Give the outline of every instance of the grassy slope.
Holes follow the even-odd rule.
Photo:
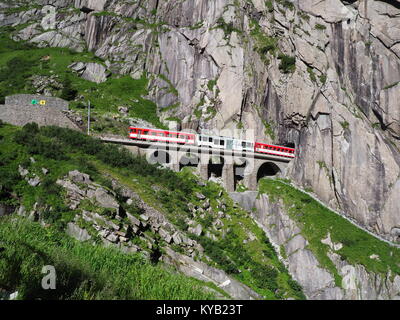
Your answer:
[[[131,254],[124,254],[114,249],[78,242],[53,227],[44,228],[38,223],[31,222],[23,218],[9,217],[0,219],[0,230],[1,246],[6,249],[0,255],[0,287],[19,291],[19,299],[165,299],[210,299],[214,296],[201,289],[205,287],[197,281],[172,272],[159,266],[153,266],[139,255]],[[42,269],[46,265],[54,265],[57,275],[56,290],[45,290],[41,289]]]
[[[341,283],[341,278],[334,265],[327,255],[329,249],[328,245],[321,243],[321,240],[326,238],[329,231],[333,243],[343,243],[343,248],[336,252],[345,260],[352,264],[361,264],[369,271],[384,274],[391,270],[393,274],[400,274],[400,249],[392,247],[386,243],[377,239],[369,234],[358,228],[345,219],[326,208],[306,194],[283,182],[277,180],[263,179],[260,185],[260,192],[269,195],[272,202],[282,200],[291,218],[297,221],[302,230],[302,234],[310,243],[309,247],[314,253],[322,266],[329,270],[335,277],[336,282],[340,287]],[[369,258],[374,254],[379,255],[379,260]]]
[[[46,76],[58,76],[58,81],[65,84],[66,79],[71,80],[71,89],[76,91],[76,99],[70,103],[70,107],[84,113],[83,107],[90,99],[93,109],[93,118],[98,121],[94,125],[94,130],[101,131],[106,130],[116,133],[126,134],[126,128],[129,123],[119,124],[112,120],[112,114],[117,114],[120,106],[130,107],[129,116],[143,119],[159,127],[163,127],[158,118],[156,104],[142,97],[147,95],[148,80],[145,75],[140,79],[135,80],[128,76],[111,76],[105,83],[97,84],[83,79],[71,71],[68,66],[74,62],[91,62],[104,63],[90,52],[77,53],[65,48],[37,48],[22,42],[16,42],[10,39],[10,33],[14,29],[2,27],[0,31],[0,100],[4,99],[4,96],[20,93],[35,93],[35,88],[33,88],[30,79],[31,75]],[[57,94],[59,97],[62,93],[60,89]],[[106,116],[107,121],[101,116]],[[50,57],[47,61],[44,57]]]
[[[0,184],[2,191],[0,195],[1,202],[16,203],[22,202],[29,211],[36,202],[53,207],[45,216],[47,222],[61,229],[74,217],[75,213],[66,207],[63,200],[63,191],[54,184],[57,178],[64,176],[70,170],[76,169],[90,174],[95,181],[104,185],[110,185],[104,174],[110,175],[137,192],[147,202],[166,214],[169,220],[184,232],[187,232],[187,226],[183,218],[190,217],[203,225],[203,230],[213,232],[217,238],[215,242],[204,236],[196,238],[193,234],[188,236],[199,241],[205,248],[206,254],[211,257],[212,261],[203,260],[209,264],[221,268],[269,299],[292,297],[297,298],[304,298],[300,287],[291,278],[284,267],[279,261],[276,254],[261,229],[256,226],[247,213],[238,208],[234,208],[232,201],[224,191],[220,199],[226,203],[226,212],[231,218],[223,218],[225,238],[210,225],[215,218],[209,213],[204,219],[192,217],[186,203],[200,204],[195,195],[199,191],[209,198],[214,212],[219,211],[216,207],[218,195],[222,188],[210,182],[204,187],[198,185],[194,176],[188,172],[176,174],[169,170],[161,170],[154,166],[148,164],[146,160],[134,157],[127,152],[120,151],[114,146],[107,146],[93,139],[76,132],[59,128],[43,128],[36,135],[34,130],[29,128],[29,135],[21,135],[21,129],[8,125],[3,125],[0,129],[1,140],[0,157]],[[43,182],[38,188],[30,187],[18,174],[18,164],[41,176]],[[250,233],[255,234],[255,240],[243,243]],[[41,172],[42,167],[49,169],[49,173],[45,178]],[[33,154],[36,162],[32,164],[29,159]],[[154,190],[153,186],[158,186],[160,190]],[[15,143],[16,136],[19,143]]]
[[[60,231],[72,220],[76,212],[69,210],[64,203],[61,189],[53,183],[56,179],[65,175],[69,170],[78,169],[92,173],[97,182],[104,182],[101,177],[91,170],[82,158],[66,156],[62,159],[53,159],[35,154],[36,163],[31,163],[29,154],[24,147],[13,142],[13,137],[19,129],[8,125],[0,127],[0,201],[13,205],[22,202],[29,211],[36,202],[49,205],[53,208],[46,217],[46,221],[52,226],[45,229],[38,224],[21,219],[0,218],[0,247],[6,248],[5,252],[0,254],[0,287],[12,290],[18,289],[22,293],[21,298],[63,298],[92,299],[96,298],[117,299],[205,299],[213,296],[201,290],[205,284],[173,273],[160,266],[153,266],[143,260],[140,255],[125,255],[114,250],[77,242]],[[60,278],[59,289],[54,292],[45,292],[38,287],[42,275],[40,271],[43,265],[55,265]],[[39,175],[42,167],[49,169],[49,174],[42,181],[41,186],[35,188],[28,185],[26,181],[21,179],[18,174],[18,164],[21,164],[31,172]],[[22,196],[19,200],[15,199],[15,195]]]

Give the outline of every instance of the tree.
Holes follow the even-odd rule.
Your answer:
[[[75,99],[77,95],[78,91],[72,87],[72,83],[70,79],[69,78],[65,78],[63,81],[63,88],[60,97],[61,98],[68,101],[71,101]]]

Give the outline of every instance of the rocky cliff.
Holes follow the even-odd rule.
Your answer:
[[[321,201],[346,215],[365,228],[392,241],[399,241],[400,229],[400,151],[400,110],[399,106],[400,66],[400,0],[361,0],[357,1],[323,0],[218,0],[212,1],[190,0],[177,1],[153,0],[143,1],[93,0],[37,0],[33,1],[1,1],[0,26],[14,26],[13,38],[41,46],[68,47],[77,51],[90,50],[103,61],[102,73],[127,74],[138,80],[145,73],[149,80],[149,98],[157,104],[158,113],[162,120],[173,119],[180,121],[183,128],[200,129],[234,129],[236,135],[244,135],[247,129],[254,130],[254,138],[264,141],[296,146],[298,156],[287,172],[287,177],[300,187],[312,190]]]
[[[88,49],[104,60],[106,68],[114,73],[129,74],[136,78],[146,72],[151,79],[150,96],[156,103],[163,119],[180,119],[184,128],[203,129],[238,129],[235,134],[243,134],[243,129],[254,129],[256,139],[282,144],[295,145],[299,154],[288,174],[299,186],[312,188],[321,200],[332,207],[355,219],[362,225],[390,240],[397,241],[400,227],[398,195],[400,191],[399,120],[400,45],[399,40],[400,2],[363,0],[357,1],[291,1],[287,0],[261,1],[224,0],[212,1],[112,1],[66,0],[52,1],[36,0],[37,7],[30,2],[22,9],[21,4],[2,2],[1,25],[19,25],[13,38],[30,41],[40,46],[68,47],[80,51]]]
[[[297,190],[283,181],[263,181],[259,192],[232,193],[231,196],[250,212],[253,218],[266,233],[293,277],[303,287],[305,295],[310,299],[359,300],[384,300],[399,299],[400,279],[398,272],[398,257],[400,251],[392,246],[384,243],[366,232],[359,229],[347,220],[323,207],[314,199],[305,193]]]

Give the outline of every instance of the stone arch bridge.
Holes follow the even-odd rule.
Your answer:
[[[105,137],[101,137],[102,142],[124,145],[129,150],[136,155],[145,156],[150,163],[158,163],[177,172],[188,166],[194,167],[200,177],[206,180],[212,177],[217,178],[221,178],[224,186],[228,192],[235,191],[240,183],[250,190],[256,190],[258,182],[261,178],[268,176],[275,177],[284,175],[288,164],[292,159],[250,152],[235,151],[184,145],[179,145],[117,138]]]

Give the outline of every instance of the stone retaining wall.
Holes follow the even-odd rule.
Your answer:
[[[23,126],[28,123],[34,122],[41,126],[53,125],[73,129],[80,130],[78,126],[75,124],[58,109],[53,107],[46,106],[30,105],[0,105],[0,119],[5,122],[15,125],[19,126]]]
[[[24,105],[29,106],[27,105],[33,106],[35,105],[43,107],[48,107],[59,110],[68,110],[69,103],[62,99],[55,97],[51,97],[39,95],[21,94],[16,95],[5,97],[5,105]]]

